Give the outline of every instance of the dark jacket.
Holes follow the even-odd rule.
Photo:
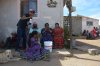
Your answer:
[[[21,29],[27,29],[25,28],[29,25],[27,23],[29,22],[30,18],[26,18],[28,19],[20,19],[17,24],[17,27]]]

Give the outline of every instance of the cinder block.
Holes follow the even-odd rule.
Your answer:
[[[91,55],[98,55],[100,52],[98,49],[88,49],[88,53]]]
[[[96,55],[100,54],[100,50],[96,49],[97,48],[92,48],[87,46],[83,46],[79,47],[81,46],[76,46],[77,49],[81,51],[87,52],[91,55]]]

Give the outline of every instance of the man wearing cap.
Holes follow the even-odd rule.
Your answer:
[[[29,10],[29,13],[24,15],[18,22],[17,25],[17,38],[16,47],[16,51],[19,51],[20,49],[20,44],[22,44],[22,48],[22,49],[26,49],[26,45],[27,39],[26,33],[28,29],[28,23],[30,19],[32,19],[33,16],[35,12],[34,10]],[[21,42],[22,40],[22,43]]]

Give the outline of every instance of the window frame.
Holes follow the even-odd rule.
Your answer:
[[[28,13],[29,10],[33,8],[31,8],[30,7],[30,2],[29,4],[30,0],[21,0],[20,3],[20,17],[21,17],[27,13]],[[35,15],[32,17],[37,17],[38,15],[38,0],[36,0],[36,4]],[[24,9],[26,5],[27,10],[25,13]],[[25,5],[25,1],[27,1],[26,3]],[[35,9],[33,9],[33,10],[34,10]]]
[[[93,21],[87,21],[86,24],[88,26],[93,26]]]

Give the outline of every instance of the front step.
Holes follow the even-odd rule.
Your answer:
[[[87,52],[91,55],[96,55],[100,54],[100,50],[96,49],[97,48],[92,48],[88,46],[76,46],[75,48],[81,51]]]

